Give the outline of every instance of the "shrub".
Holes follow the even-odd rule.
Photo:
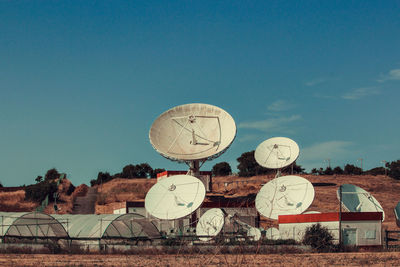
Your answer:
[[[332,235],[327,228],[322,226],[318,223],[307,228],[305,234],[303,238],[303,244],[308,245],[312,246],[311,247],[319,252],[332,250],[334,247],[332,240],[333,242],[333,237]]]
[[[386,163],[386,167],[388,167],[389,171],[388,170],[388,175],[392,178],[398,180],[400,180],[400,160],[398,160],[390,163]]]
[[[54,200],[53,196],[56,191],[57,193],[57,185],[55,182],[43,181],[42,182],[25,187],[25,199],[28,200],[38,202],[42,202],[45,198],[48,194],[49,196],[49,201],[53,201]]]
[[[215,164],[212,169],[212,172],[213,176],[227,176],[231,174],[232,173],[231,166],[226,162],[222,162]]]

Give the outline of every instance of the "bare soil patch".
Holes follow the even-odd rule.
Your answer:
[[[326,254],[328,253],[314,254],[310,253],[304,254],[245,254],[247,255],[239,254],[233,255],[229,254],[203,255],[92,255],[59,255],[37,254],[6,254],[0,255],[0,266],[120,266],[209,266],[280,266],[400,266],[400,252],[365,252],[363,253],[338,253]]]

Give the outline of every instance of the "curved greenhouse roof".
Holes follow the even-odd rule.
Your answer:
[[[2,237],[6,236],[27,237],[52,237],[65,238],[69,236],[62,224],[52,216],[47,214],[35,212],[0,212],[0,236]]]
[[[68,214],[64,215],[54,215],[55,218],[64,226],[71,238],[85,239],[90,238],[151,238],[149,239],[158,238],[161,236],[158,230],[153,223],[141,215],[132,213],[120,215],[108,214],[95,215],[91,214],[79,215],[72,215]]]

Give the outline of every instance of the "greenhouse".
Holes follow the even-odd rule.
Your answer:
[[[143,216],[138,214],[125,214],[121,215],[107,214],[97,215],[93,214],[87,215],[49,215],[44,213],[34,212],[0,212],[0,237],[2,243],[17,243],[21,244],[28,243],[45,243],[51,241],[61,242],[65,246],[73,244],[77,245],[92,246],[94,245],[99,247],[106,244],[114,244],[137,245],[139,241],[149,241],[162,238],[159,231],[151,221]]]

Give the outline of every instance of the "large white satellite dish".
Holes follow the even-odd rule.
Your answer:
[[[274,227],[270,227],[272,228],[268,228],[265,233],[267,239],[273,240],[277,240],[280,239],[280,233],[278,229]]]
[[[150,141],[155,150],[168,159],[180,161],[188,161],[205,160],[215,158],[222,154],[232,143],[236,135],[236,125],[231,115],[222,109],[212,105],[195,103],[177,106],[168,110],[160,115],[154,122],[150,130],[149,135]]]
[[[169,220],[181,218],[194,212],[202,203],[205,197],[205,188],[203,183],[195,177],[187,175],[177,175],[161,179],[161,180],[151,187],[145,198],[145,207],[146,211],[156,218]]]
[[[224,225],[225,216],[222,210],[218,208],[212,208],[204,213],[200,218],[197,224],[196,229],[196,235],[200,237],[198,238],[202,241],[207,241],[211,240],[214,236],[218,235],[222,229]]]
[[[344,184],[340,186],[341,187],[342,195],[340,199],[340,188],[337,191],[337,196],[340,202],[341,198],[341,202],[345,209],[346,209],[350,212],[382,212],[382,221],[384,221],[385,215],[384,211],[382,207],[378,201],[369,193],[363,189],[357,186],[350,184]]]
[[[298,176],[281,176],[270,181],[261,188],[255,199],[256,208],[262,216],[272,219],[277,219],[279,215],[301,214],[312,204],[314,197],[314,189],[311,183],[307,180]]]
[[[291,164],[298,158],[299,154],[299,147],[296,142],[288,138],[284,137],[276,137],[265,140],[257,147],[255,151],[255,158],[258,164],[266,168],[275,169],[280,169],[287,166]]]

